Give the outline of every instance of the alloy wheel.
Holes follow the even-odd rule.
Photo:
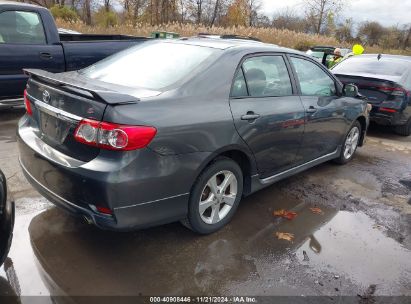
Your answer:
[[[232,208],[236,200],[238,189],[238,182],[236,176],[230,171],[225,170],[217,173],[210,178],[203,189],[199,203],[199,211],[201,219],[207,224],[216,224],[226,217]]]
[[[344,147],[344,157],[347,159],[351,158],[356,150],[356,149],[358,145],[360,133],[359,129],[356,126],[352,128],[347,136]]]

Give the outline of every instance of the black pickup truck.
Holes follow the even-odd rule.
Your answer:
[[[76,70],[86,67],[116,52],[145,41],[150,38],[118,35],[59,34],[51,13],[45,8],[29,4],[0,0],[0,108],[8,107],[22,104],[23,91],[28,77],[23,73],[22,68],[36,68],[54,72],[62,72]]]

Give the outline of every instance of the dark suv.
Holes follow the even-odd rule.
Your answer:
[[[19,122],[18,133],[21,166],[27,178],[36,189],[55,204],[82,216],[89,222],[105,228],[129,230],[181,220],[187,226],[200,233],[212,233],[229,222],[242,198],[281,179],[332,159],[344,164],[353,157],[357,146],[362,145],[368,125],[367,102],[357,98],[356,86],[350,85],[343,86],[325,67],[303,53],[258,42],[201,38],[170,41],[153,41],[128,49],[79,72],[54,74],[38,70],[27,70],[30,77],[25,94],[27,113]]]

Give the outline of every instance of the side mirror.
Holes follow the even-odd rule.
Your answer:
[[[344,84],[343,89],[343,95],[349,97],[361,99],[367,99],[366,97],[359,93],[358,87],[356,85],[352,84]]]
[[[359,93],[358,87],[356,85],[352,84],[344,84],[343,89],[343,95],[348,97],[352,97],[356,98]]]

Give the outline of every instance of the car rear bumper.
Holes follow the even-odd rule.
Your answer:
[[[408,120],[410,117],[405,114],[406,113],[400,112],[393,113],[380,111],[378,107],[373,107],[373,109],[370,114],[370,121],[381,125],[391,126],[395,126],[402,125],[406,124]]]
[[[23,172],[26,178],[33,187],[41,194],[51,202],[55,205],[73,214],[81,216],[87,223],[92,223],[102,228],[108,228],[117,229],[117,223],[114,217],[101,215],[94,213],[90,210],[84,207],[75,204],[65,199],[59,195],[47,188],[42,184],[33,176],[29,172],[20,159],[20,164]]]
[[[201,162],[208,154],[202,153],[192,153],[181,156],[162,156],[148,148],[129,152],[103,151],[92,161],[84,163],[74,162],[49,146],[36,137],[27,124],[27,120],[24,116],[19,123],[19,128],[17,134],[21,166],[25,175],[34,188],[54,204],[76,215],[80,216],[101,228],[116,230],[130,230],[149,227],[179,220],[187,215],[189,191],[195,178],[196,170]],[[106,215],[96,212],[94,206],[102,206],[113,210],[113,215]]]

